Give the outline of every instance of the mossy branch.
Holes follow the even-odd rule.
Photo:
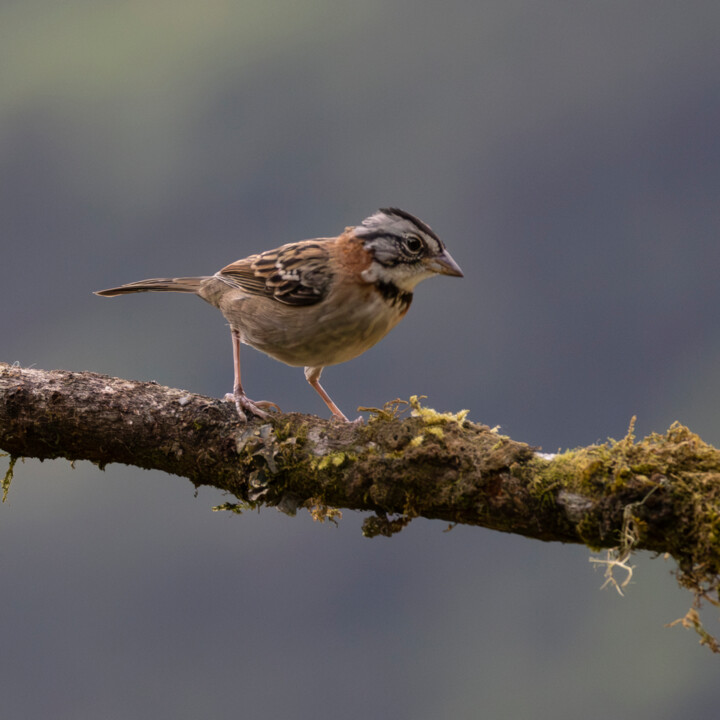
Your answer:
[[[337,519],[339,508],[373,512],[364,527],[366,535],[392,535],[416,516],[481,526],[543,540],[586,544],[593,549],[611,549],[608,567],[624,567],[631,551],[642,549],[671,555],[677,561],[679,582],[693,591],[697,600],[716,603],[720,570],[720,452],[679,424],[637,442],[630,430],[624,439],[546,456],[487,427],[467,421],[464,413],[440,413],[422,406],[416,398],[391,403],[381,410],[372,410],[367,424],[341,424],[301,414],[277,414],[270,423],[257,420],[239,423],[233,404],[145,382],[130,381],[87,372],[45,371],[0,364],[0,446],[12,459],[3,485],[6,490],[16,457],[86,459],[101,466],[118,462],[186,477],[197,486],[210,485],[231,493],[236,500],[221,507],[240,512],[244,507],[275,506],[289,513],[306,506],[317,519]]]

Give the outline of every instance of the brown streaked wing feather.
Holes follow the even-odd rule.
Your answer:
[[[253,268],[253,263],[260,255],[252,255],[228,265],[219,271],[217,275],[222,281],[229,285],[246,291],[254,294],[263,295],[272,295],[266,288],[265,281],[262,275],[256,274]]]
[[[271,297],[284,304],[301,306],[314,304],[321,301],[328,292],[333,276],[329,266],[329,252],[322,244],[315,241],[305,241],[288,245],[240,260],[225,267],[218,273],[218,277],[228,284],[242,289],[249,293]]]

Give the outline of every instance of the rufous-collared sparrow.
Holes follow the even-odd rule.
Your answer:
[[[245,421],[247,412],[268,419],[266,409],[278,406],[266,401],[254,402],[245,395],[240,376],[240,344],[245,343],[291,366],[304,366],[306,379],[322,398],[337,419],[348,421],[318,382],[323,368],[352,359],[373,346],[402,319],[410,305],[414,288],[421,280],[436,274],[462,277],[463,273],[430,227],[409,213],[396,208],[384,208],[364,220],[360,225],[348,227],[338,237],[313,239],[292,243],[238,260],[211,276],[150,279],[96,292],[103,297],[146,291],[169,291],[194,293],[219,309],[231,325],[234,359],[234,399],[238,414]]]

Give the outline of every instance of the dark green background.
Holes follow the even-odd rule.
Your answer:
[[[720,286],[720,5],[716,0],[662,1],[339,2],[6,0],[0,9],[0,360],[40,367],[98,371],[219,396],[231,389],[231,347],[224,319],[193,297],[148,295],[105,301],[90,291],[146,277],[211,273],[239,257],[289,241],[336,233],[382,206],[400,205],[432,225],[466,273],[464,279],[436,278],[420,286],[408,318],[381,344],[351,363],[325,371],[325,387],[344,411],[421,393],[439,410],[471,409],[471,417],[548,451],[623,436],[633,414],[641,435],[681,420],[711,443],[720,444]],[[227,498],[178,479],[131,468],[28,462],[18,465],[8,504],[0,508],[1,645],[0,691],[4,717],[101,718],[563,718],[717,718],[718,662],[690,632],[662,627],[686,612],[690,598],[675,587],[671,563],[641,555],[625,598],[604,590],[584,548],[542,544],[507,535],[419,520],[392,540],[361,538],[359,514],[346,513],[339,528],[315,525],[305,511],[293,519],[270,510],[237,518],[209,511]],[[328,414],[299,371],[246,350],[243,376],[250,397],[276,400],[285,409]]]

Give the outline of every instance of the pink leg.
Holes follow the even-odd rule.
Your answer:
[[[310,385],[312,386],[321,397],[336,418],[345,422],[349,422],[348,418],[342,413],[319,383],[319,379],[323,369],[322,367],[305,367],[305,376]]]
[[[233,397],[238,414],[242,421],[247,421],[247,417],[245,411],[249,412],[265,420],[270,419],[270,415],[261,408],[276,408],[279,412],[280,408],[274,403],[266,401],[253,402],[245,394],[241,383],[240,360],[240,336],[237,330],[231,328],[233,347],[234,379],[233,392]]]

